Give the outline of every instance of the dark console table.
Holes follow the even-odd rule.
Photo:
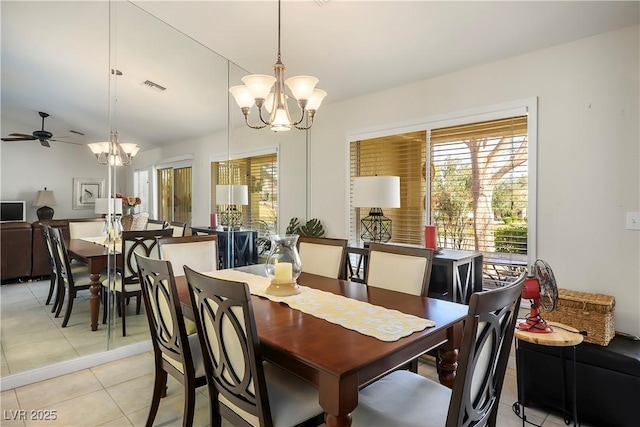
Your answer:
[[[222,231],[209,227],[191,226],[192,235],[203,234],[217,234],[219,257],[219,269],[232,268],[250,265],[258,263],[258,253],[256,244],[258,235],[257,230],[228,230]]]

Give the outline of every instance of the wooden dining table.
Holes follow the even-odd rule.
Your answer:
[[[319,403],[326,413],[325,422],[328,427],[351,425],[351,413],[358,405],[358,390],[370,382],[432,349],[437,347],[440,382],[451,387],[455,379],[457,356],[462,334],[462,323],[469,307],[460,304],[426,297],[421,297],[367,286],[363,284],[302,273],[298,280],[299,284],[432,320],[436,325],[392,342],[385,342],[291,308],[287,305],[253,295],[252,304],[263,357],[313,384],[319,390]],[[185,276],[177,276],[176,280],[183,313],[188,318],[194,318]]]
[[[101,276],[102,271],[106,269],[109,263],[109,250],[103,245],[80,239],[70,239],[66,244],[68,253],[71,258],[86,264],[90,273],[90,296],[89,300],[90,306],[91,331],[96,331],[98,328],[98,319],[100,302]],[[116,257],[122,256],[118,251]],[[112,251],[111,258],[114,259]],[[114,260],[113,266],[116,265]]]

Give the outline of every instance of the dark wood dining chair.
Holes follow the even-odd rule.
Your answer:
[[[50,285],[47,298],[45,304],[46,305],[50,304],[53,297],[54,301],[51,311],[53,314],[56,310],[59,302],[58,294],[60,293],[57,287],[57,271],[50,235],[50,226],[41,222],[40,226],[43,236],[45,247],[45,252],[51,268]]]
[[[317,390],[306,382],[276,366],[263,360],[252,307],[249,289],[246,283],[222,280],[203,275],[185,266],[185,270],[202,350],[208,383],[211,412],[211,426],[221,426],[221,416],[238,426],[295,426],[307,421],[314,422],[323,411],[319,404]]]
[[[103,287],[114,291],[116,295],[116,306],[122,321],[122,334],[126,337],[126,305],[130,298],[136,297],[136,315],[140,314],[141,302],[141,298],[140,285],[136,260],[134,254],[138,254],[149,257],[159,259],[159,252],[157,244],[157,239],[170,236],[172,235],[172,228],[158,230],[128,231],[122,231],[120,250],[123,256],[118,257],[118,262],[116,267],[117,273],[113,279],[113,285],[109,286],[109,277],[102,282]],[[103,315],[103,323],[107,317]]]
[[[188,264],[193,269],[200,272],[207,272],[217,270],[218,264],[218,248],[217,235],[212,235],[193,236],[175,237],[164,237],[158,240],[160,254],[160,258],[171,262],[174,267],[174,271],[177,276],[184,275],[183,266]]]
[[[71,265],[70,259],[67,251],[62,230],[58,228],[49,227],[48,232],[56,270],[57,278],[57,286],[58,290],[56,300],[57,307],[55,317],[58,317],[63,306],[65,295],[67,296],[67,305],[62,324],[63,328],[67,326],[73,308],[73,304],[78,290],[88,290],[90,286],[90,276],[87,269],[78,268],[74,271]]]
[[[325,238],[308,236],[300,236],[298,242],[298,251],[301,259],[303,272],[319,275],[332,278],[342,279],[346,279],[346,249],[348,241],[344,239]]]
[[[389,244],[371,243],[369,247],[368,267],[365,280],[367,285],[406,293],[418,296],[427,296],[428,294],[432,263],[434,251],[419,247],[413,247]]]
[[[167,261],[149,258],[135,253],[140,285],[150,330],[155,362],[155,375],[153,396],[146,423],[147,427],[152,427],[158,410],[161,398],[166,389],[167,375],[171,375],[184,386],[185,397],[183,413],[183,426],[189,427],[193,425],[195,406],[195,389],[207,384],[199,340],[196,334],[188,335],[186,329],[171,263]]]
[[[496,425],[499,402],[520,303],[525,276],[524,272],[517,280],[505,287],[472,294],[465,323],[456,378],[452,390],[437,382],[408,371],[396,371],[364,388],[359,394],[358,405],[353,413],[353,426],[386,427],[393,425],[412,426],[443,426],[450,427]]]

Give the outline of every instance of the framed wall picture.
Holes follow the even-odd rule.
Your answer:
[[[105,191],[105,179],[97,178],[73,178],[73,202],[72,209],[95,209],[95,199],[105,197],[104,193]]]

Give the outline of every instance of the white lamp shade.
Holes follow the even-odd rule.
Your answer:
[[[256,74],[254,75],[248,75],[240,79],[245,83],[254,99],[266,99],[273,86],[277,79],[273,76]]]
[[[254,105],[255,101],[250,91],[246,85],[238,85],[230,88],[229,91],[234,97],[235,101],[240,108],[250,108]]]
[[[36,198],[32,205],[32,206],[36,207],[45,206],[56,206],[57,202],[53,191],[44,189],[46,190],[38,190]]]
[[[110,199],[113,204],[112,213],[118,215],[122,215],[122,198],[95,198],[95,214],[108,214],[108,205]]]
[[[270,129],[276,132],[283,131],[289,131],[291,128],[291,121],[288,112],[286,108],[279,108],[270,116],[272,117]]]
[[[125,153],[132,156],[132,157],[136,155],[139,150],[139,147],[134,143],[120,143],[119,145]]]
[[[248,205],[248,185],[239,185],[216,185],[216,205]]]
[[[307,110],[311,110],[316,111],[320,106],[323,100],[327,95],[327,92],[321,89],[315,88],[312,95],[308,100],[306,107]]]
[[[317,84],[319,80],[315,77],[311,76],[295,76],[285,80],[285,84],[288,86],[296,100],[308,100],[312,96],[314,89]]]
[[[400,208],[400,177],[394,176],[368,176],[366,177],[355,177],[353,191],[353,207],[382,208]]]

